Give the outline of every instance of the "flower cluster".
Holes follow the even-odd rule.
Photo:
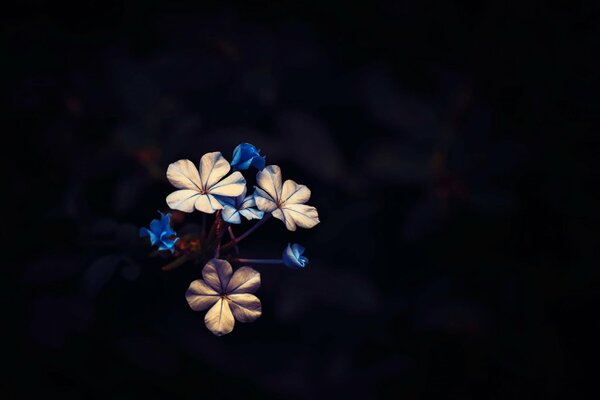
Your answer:
[[[312,194],[307,187],[292,180],[283,181],[280,167],[276,165],[265,166],[265,157],[260,155],[260,150],[247,142],[237,146],[233,152],[231,164],[218,152],[203,154],[197,168],[191,160],[179,160],[169,165],[166,175],[168,180],[177,190],[167,196],[166,202],[170,209],[188,213],[199,211],[204,214],[214,214],[214,220],[210,228],[206,223],[206,215],[200,232],[188,234],[179,238],[171,226],[171,214],[161,214],[161,220],[153,220],[148,228],[140,228],[140,237],[150,237],[151,244],[159,246],[157,251],[175,256],[175,260],[163,267],[163,271],[169,271],[191,261],[203,265],[202,279],[192,281],[186,293],[187,304],[195,311],[207,310],[204,323],[213,334],[219,336],[232,332],[235,322],[251,322],[261,316],[261,301],[253,294],[260,286],[260,273],[248,266],[242,266],[234,272],[231,264],[251,264],[255,265],[280,264],[293,269],[304,269],[308,264],[308,259],[303,256],[304,248],[298,244],[288,244],[279,259],[240,259],[238,243],[254,232],[271,217],[281,220],[289,231],[295,231],[297,227],[312,228],[320,222],[316,208],[306,204]],[[242,173],[252,167],[258,170],[252,194],[248,194],[245,178]],[[237,237],[233,230],[233,225],[241,224],[243,220],[258,220],[245,232]],[[224,243],[225,234],[229,237]]]

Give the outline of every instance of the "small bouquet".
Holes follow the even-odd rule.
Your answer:
[[[152,245],[157,247],[160,252],[176,258],[161,269],[167,271],[178,267],[189,261],[203,265],[202,279],[192,281],[186,293],[187,304],[195,311],[209,310],[205,316],[205,324],[212,333],[219,336],[232,332],[236,320],[240,322],[252,322],[261,316],[261,302],[254,294],[260,286],[260,273],[249,266],[242,266],[233,271],[232,265],[281,264],[294,269],[301,269],[307,267],[308,259],[303,256],[304,248],[298,244],[288,244],[279,259],[251,259],[241,258],[238,244],[272,217],[281,220],[289,231],[295,231],[297,227],[311,228],[320,222],[316,208],[305,204],[309,200],[311,193],[307,187],[289,179],[283,182],[280,167],[276,165],[265,166],[265,158],[255,146],[244,142],[234,149],[231,165],[218,151],[205,154],[201,157],[198,169],[191,160],[183,159],[170,164],[167,170],[167,179],[177,190],[167,196],[166,201],[170,209],[190,213],[197,211],[203,213],[203,225],[201,231],[178,237],[172,226],[171,213],[161,214],[161,218],[152,221],[149,228],[140,228],[140,236],[149,238]],[[253,194],[247,195],[246,180],[241,171],[248,171],[251,167],[258,169]],[[243,219],[257,220],[253,226],[237,237],[232,227],[241,223]],[[214,220],[208,227],[206,214],[214,215]],[[234,172],[228,174],[233,167]]]

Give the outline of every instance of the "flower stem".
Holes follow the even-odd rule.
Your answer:
[[[223,227],[224,222],[221,217],[221,210],[216,211],[215,223],[215,227],[216,245],[215,249],[214,258],[219,258],[220,254],[222,237],[224,232]]]
[[[283,264],[283,261],[280,259],[251,259],[237,258],[233,258],[230,262],[249,264]]]
[[[228,226],[228,232],[231,240],[235,241],[236,239],[235,235],[234,234],[233,230],[231,226]],[[236,244],[234,244],[234,249],[236,254],[239,255],[240,251],[238,245]]]
[[[207,240],[208,242],[212,242],[214,239],[217,227],[217,224],[219,220],[221,210],[217,210],[215,214],[215,218],[211,227],[208,233]]]
[[[222,247],[222,250],[226,250],[235,245],[247,237],[266,222],[271,216],[271,214],[266,214],[264,217],[253,226],[241,235],[235,239],[230,241]]]

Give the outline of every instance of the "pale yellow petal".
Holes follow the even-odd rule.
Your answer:
[[[201,196],[199,192],[195,190],[183,189],[185,190],[178,190],[172,193],[167,196],[166,201],[169,207],[174,210],[184,211],[182,212],[190,213],[194,211],[194,205],[200,195]]]
[[[205,316],[205,323],[208,329],[215,335],[220,336],[230,333],[234,327],[235,321],[228,303],[229,302],[220,298],[210,309]]]
[[[302,228],[312,228],[320,222],[319,220],[318,213],[315,207],[303,204],[286,204],[282,209],[286,220],[293,219],[294,223],[298,226]]]
[[[190,285],[186,293],[186,299],[190,307],[195,311],[201,311],[207,309],[220,299],[219,294],[202,280],[194,280]]]
[[[241,267],[235,271],[227,287],[226,292],[227,294],[240,293],[254,293],[260,287],[261,281],[260,277],[260,273],[252,268],[248,267]]]
[[[264,212],[271,212],[277,208],[278,206],[272,197],[268,193],[257,187],[255,188],[254,197],[256,207],[260,210]]]
[[[172,185],[179,189],[186,189],[200,191],[202,187],[198,170],[190,160],[182,159],[169,165],[167,171],[167,178]]]
[[[268,165],[263,170],[258,172],[256,178],[257,185],[263,190],[269,194],[276,203],[278,203],[281,196],[282,188],[282,177],[280,167],[276,165]]]
[[[203,189],[207,190],[216,183],[230,171],[230,163],[222,156],[220,152],[212,152],[202,155],[200,162],[200,179]]]
[[[296,229],[296,224],[293,218],[289,214],[285,214],[282,210],[283,209],[277,209],[273,211],[272,212],[273,217],[274,217],[283,221],[287,229],[291,231],[295,231]]]
[[[222,204],[211,194],[207,194],[198,196],[193,206],[199,211],[210,214],[214,213],[215,211],[223,208]]]
[[[232,267],[227,261],[213,258],[207,262],[202,271],[203,278],[206,283],[219,294],[225,294],[227,286],[228,285],[232,275]]]
[[[304,185],[298,184],[292,180],[286,180],[283,185],[283,187],[281,199],[281,203],[290,204],[301,204],[305,203],[309,200],[311,195],[311,191]]]
[[[262,312],[260,300],[255,295],[247,293],[241,294],[233,294],[228,296],[230,309],[236,320],[240,322],[251,322],[260,317]]]
[[[246,186],[246,181],[242,174],[238,170],[229,176],[225,178],[211,186],[207,188],[208,192],[212,194],[230,197],[236,197],[242,194]]]

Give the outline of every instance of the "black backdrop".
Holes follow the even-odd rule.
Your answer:
[[[321,4],[282,2],[261,6],[157,2],[93,2],[72,7],[29,1],[8,17],[2,28],[3,75],[9,118],[6,131],[18,144],[5,141],[3,166],[5,208],[3,297],[10,323],[4,385],[26,396],[36,393],[67,398],[145,397],[196,398],[565,398],[580,392],[586,361],[594,361],[586,339],[596,337],[587,325],[596,313],[589,302],[597,290],[597,225],[591,194],[595,175],[592,94],[598,68],[587,59],[598,45],[598,13],[590,4],[512,6],[491,2],[434,4],[427,2],[328,2]],[[203,314],[190,311],[182,294],[201,269],[192,265],[167,273],[159,271],[165,260],[148,257],[135,234],[165,207],[164,198],[172,189],[163,177],[167,164],[183,157],[196,161],[205,152],[220,150],[228,159],[237,142],[253,142],[289,177],[310,187],[322,221],[317,227],[292,234],[274,220],[241,246],[249,257],[277,255],[288,241],[304,244],[311,262],[306,271],[261,266],[263,316],[253,324],[238,324],[232,334],[217,339],[204,328]],[[180,217],[175,230],[188,229],[200,219],[196,214]]]

